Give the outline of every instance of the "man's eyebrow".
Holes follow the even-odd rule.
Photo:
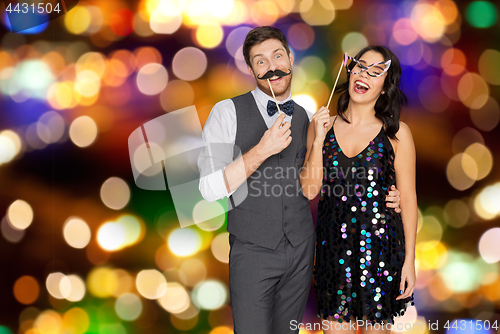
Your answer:
[[[284,51],[284,50],[283,48],[279,48],[273,51],[273,53],[275,53],[279,51]],[[262,56],[263,56],[263,54],[257,54],[253,56],[252,59],[252,61],[255,57]]]

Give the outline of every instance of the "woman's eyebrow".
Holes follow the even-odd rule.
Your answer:
[[[359,62],[366,66],[366,61],[364,60],[359,60]],[[383,71],[385,69],[377,65],[375,67]],[[375,64],[376,63],[369,65],[371,66]]]

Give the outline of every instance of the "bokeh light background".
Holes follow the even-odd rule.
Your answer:
[[[402,64],[402,83],[411,103],[401,117],[413,131],[417,152],[417,183],[419,218],[416,253],[417,278],[416,303],[398,322],[427,324],[439,320],[438,332],[457,332],[443,328],[448,319],[483,320],[500,326],[500,170],[499,119],[500,77],[499,6],[497,1],[258,0],[176,0],[107,1],[81,0],[76,8],[56,20],[20,34],[10,34],[3,4],[0,55],[0,257],[0,334],[117,333],[188,333],[231,334],[232,323],[228,287],[228,239],[224,217],[180,229],[169,192],[138,190],[132,176],[127,144],[128,135],[143,123],[171,111],[195,104],[203,126],[215,102],[253,90],[254,80],[248,75],[241,48],[245,35],[255,25],[277,25],[286,35],[295,58],[292,92],[294,99],[312,112],[326,102],[344,51],[353,56],[367,44],[382,44],[395,51]],[[314,293],[312,289],[303,322],[317,322]],[[315,217],[317,200],[310,204]],[[500,333],[491,328],[480,333]]]

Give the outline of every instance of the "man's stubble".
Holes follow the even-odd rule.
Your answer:
[[[285,80],[286,80],[286,84],[284,88],[280,91],[274,90],[274,95],[275,93],[276,98],[283,97],[283,99],[289,96],[282,97],[284,96],[282,96],[290,87],[293,74],[293,70],[288,76],[282,77],[284,81]],[[267,80],[261,80],[256,78],[257,86],[257,87],[269,96],[272,97],[273,95],[269,86],[269,84]]]

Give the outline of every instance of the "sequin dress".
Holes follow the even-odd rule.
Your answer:
[[[323,147],[324,177],[318,207],[316,256],[314,271],[318,316],[326,319],[330,316],[339,322],[349,321],[352,315],[354,319],[377,323],[394,324],[394,317],[404,314],[408,305],[414,305],[414,295],[400,301],[395,299],[399,294],[401,273],[405,255],[405,244],[403,224],[400,214],[385,206],[385,197],[390,186],[395,183],[394,156],[393,148],[383,128],[364,150],[354,157],[349,158],[343,153],[336,140],[333,125],[326,136]]]

